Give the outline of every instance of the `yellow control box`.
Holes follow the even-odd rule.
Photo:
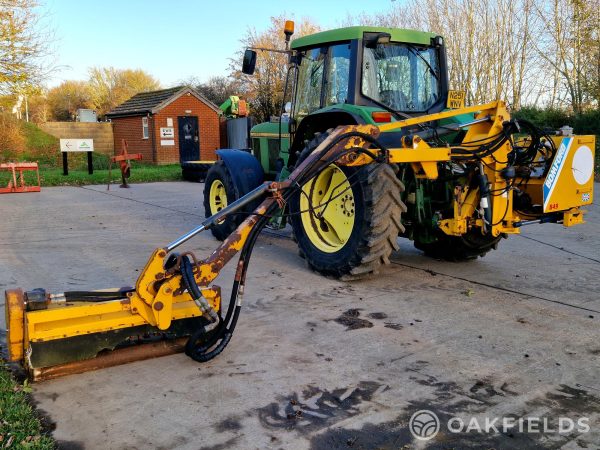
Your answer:
[[[566,136],[558,139],[557,145],[558,149],[543,185],[543,213],[568,210],[572,208],[591,204],[593,200],[594,170],[595,136]]]

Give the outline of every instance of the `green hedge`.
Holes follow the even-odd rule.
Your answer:
[[[543,109],[531,107],[525,107],[512,113],[512,116],[518,119],[525,119],[530,121],[539,127],[545,129],[557,130],[565,125],[573,127],[575,134],[585,135],[586,134],[592,134],[596,135],[595,163],[595,174],[600,177],[600,109],[592,110],[586,112],[579,115],[575,115],[563,110],[555,109]]]
[[[591,134],[600,135],[600,110],[591,110],[580,115],[573,115],[566,111],[557,109],[542,109],[531,107],[525,107],[512,113],[515,118],[528,120],[540,127],[545,128],[558,129],[565,125],[573,126],[575,134]]]

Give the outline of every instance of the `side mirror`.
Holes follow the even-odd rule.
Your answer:
[[[244,53],[242,68],[242,71],[244,74],[251,75],[254,73],[256,64],[257,54],[254,50],[247,49]]]

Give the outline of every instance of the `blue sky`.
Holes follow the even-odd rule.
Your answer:
[[[287,17],[299,20],[303,17],[309,17],[325,29],[336,27],[349,14],[357,14],[367,9],[371,12],[386,11],[395,0],[299,0],[291,1],[229,0],[225,1],[181,0],[42,0],[42,7],[50,26],[55,32],[57,39],[54,45],[56,62],[63,67],[47,84],[52,87],[67,79],[87,79],[88,68],[92,66],[141,69],[159,79],[163,86],[167,87],[194,76],[203,81],[215,75],[226,75],[230,57],[240,48],[240,40],[250,25],[260,30],[269,26],[270,17],[285,13]]]

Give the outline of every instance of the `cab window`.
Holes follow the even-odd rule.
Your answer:
[[[299,119],[306,116],[320,108],[323,77],[327,47],[308,50],[303,56],[298,75],[298,83],[297,94],[294,111],[294,116]]]
[[[350,66],[350,44],[341,44],[330,47],[330,56],[327,73],[326,85],[325,106],[334,104],[345,103],[347,99],[348,93]]]
[[[350,65],[350,43],[345,43],[330,46],[311,49],[304,52],[299,69],[297,85],[297,91],[294,108],[294,117],[299,120],[324,106],[347,102]]]

